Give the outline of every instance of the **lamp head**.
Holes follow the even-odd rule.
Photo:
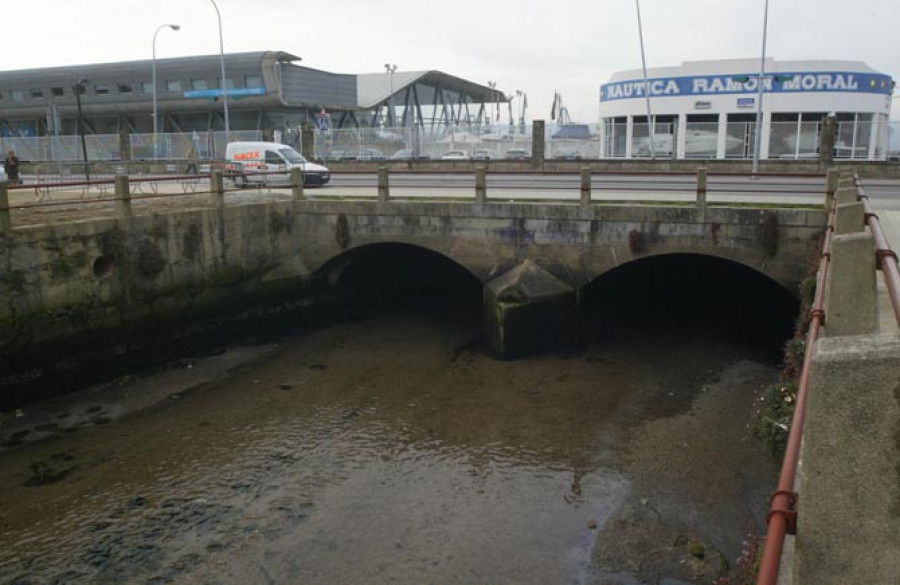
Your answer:
[[[170,25],[166,25],[174,31],[179,31],[181,27],[180,25],[176,24],[168,24]]]

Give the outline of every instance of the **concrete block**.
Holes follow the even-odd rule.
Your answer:
[[[830,209],[830,204],[839,185],[840,173],[837,169],[832,168],[827,170],[826,179],[826,209]]]
[[[487,198],[486,189],[486,165],[482,164],[475,164],[475,202],[480,204],[482,203],[486,203]]]
[[[850,186],[846,187],[842,186],[836,192],[835,196],[837,201],[837,205],[849,204],[858,201],[859,192],[855,186]]]
[[[218,208],[224,207],[224,184],[222,170],[215,170],[210,173],[210,204]]]
[[[862,232],[864,229],[864,204],[860,201],[852,203],[845,203],[837,206],[834,226],[835,230],[835,235],[839,235]]]
[[[130,192],[129,179],[128,175],[118,173],[115,177],[115,197],[116,215],[120,217],[128,217],[132,215],[131,197]]]
[[[527,260],[486,284],[484,290],[484,318],[485,332],[496,354],[502,358],[513,358],[573,346],[577,341],[577,295],[575,289],[544,270],[529,260]]]
[[[385,164],[378,167],[378,193],[377,200],[384,203],[390,199],[390,194],[389,181],[388,168]]]
[[[702,208],[706,207],[707,187],[707,169],[703,167],[697,169],[696,203],[698,207]]]
[[[900,567],[900,484],[898,465],[900,451],[900,335],[877,335],[820,339],[813,358],[800,476],[799,514],[795,556],[797,583],[821,585],[876,584],[897,583]]]
[[[301,200],[305,198],[301,169],[296,168],[291,170],[290,177],[290,182],[292,193],[292,197],[296,200]]]
[[[12,225],[9,207],[8,184],[7,180],[0,182],[0,233],[7,235],[12,235]]]
[[[583,206],[589,206],[591,203],[591,167],[587,165],[583,165],[581,168],[581,172],[580,176],[581,180],[580,199],[580,204]]]
[[[864,232],[856,234],[837,235],[832,240],[831,265],[827,286],[827,305],[825,311],[825,334],[829,337],[868,334],[877,331],[878,325],[874,241],[871,235]]]

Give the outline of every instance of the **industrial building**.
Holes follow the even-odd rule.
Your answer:
[[[760,60],[748,59],[685,62],[681,66],[648,69],[646,83],[641,70],[618,72],[600,87],[601,157],[614,158],[640,157],[746,159],[754,157],[757,113],[762,110],[760,159],[802,159],[818,157],[822,119],[833,114],[838,127],[834,155],[839,158],[883,160],[888,153],[889,121],[894,83],[891,78],[858,61],[779,61],[766,59],[760,95]],[[653,119],[654,130],[650,139],[648,115]]]
[[[222,80],[220,55],[213,55],[35,69],[0,72],[0,137],[77,136],[79,100],[86,135],[153,134],[153,102],[156,97],[159,133],[187,133],[225,130],[223,94],[227,95],[230,131],[261,131],[265,137],[293,135],[306,123],[320,129],[447,126],[461,123],[478,124],[487,120],[487,106],[508,100],[501,91],[438,71],[389,71],[367,74],[332,73],[299,65],[300,57],[281,51],[224,54],[225,84]],[[155,65],[155,92],[152,80]]]

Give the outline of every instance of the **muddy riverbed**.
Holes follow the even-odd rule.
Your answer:
[[[497,361],[482,348],[478,316],[415,308],[348,322],[263,346],[232,348],[218,356],[181,361],[150,377],[133,377],[4,414],[0,425],[0,584],[234,584],[473,583],[630,585],[636,583],[708,583],[737,556],[748,532],[759,533],[776,469],[746,428],[755,390],[777,377],[776,365],[716,337],[627,329],[581,350],[512,361]]]

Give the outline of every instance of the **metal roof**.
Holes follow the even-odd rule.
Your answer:
[[[151,71],[153,59],[95,64],[79,65],[4,71],[0,71],[0,84],[13,80],[18,82],[38,80],[45,85],[71,85],[83,77],[89,80],[112,78],[123,73],[131,73],[144,70]],[[161,72],[183,68],[219,70],[221,56],[217,54],[156,59],[157,72]],[[258,52],[227,53],[223,56],[227,67],[242,65],[261,65],[265,58],[271,58],[278,62],[287,63],[301,60],[300,57],[282,51],[260,51]]]
[[[424,71],[396,71],[393,75],[393,82],[388,72],[357,74],[357,101],[360,108],[370,108],[384,101],[389,97],[392,87],[395,94],[412,84],[422,82],[439,85],[446,89],[463,92],[474,97],[476,102],[484,102],[507,101],[505,94],[501,91],[435,70]]]

